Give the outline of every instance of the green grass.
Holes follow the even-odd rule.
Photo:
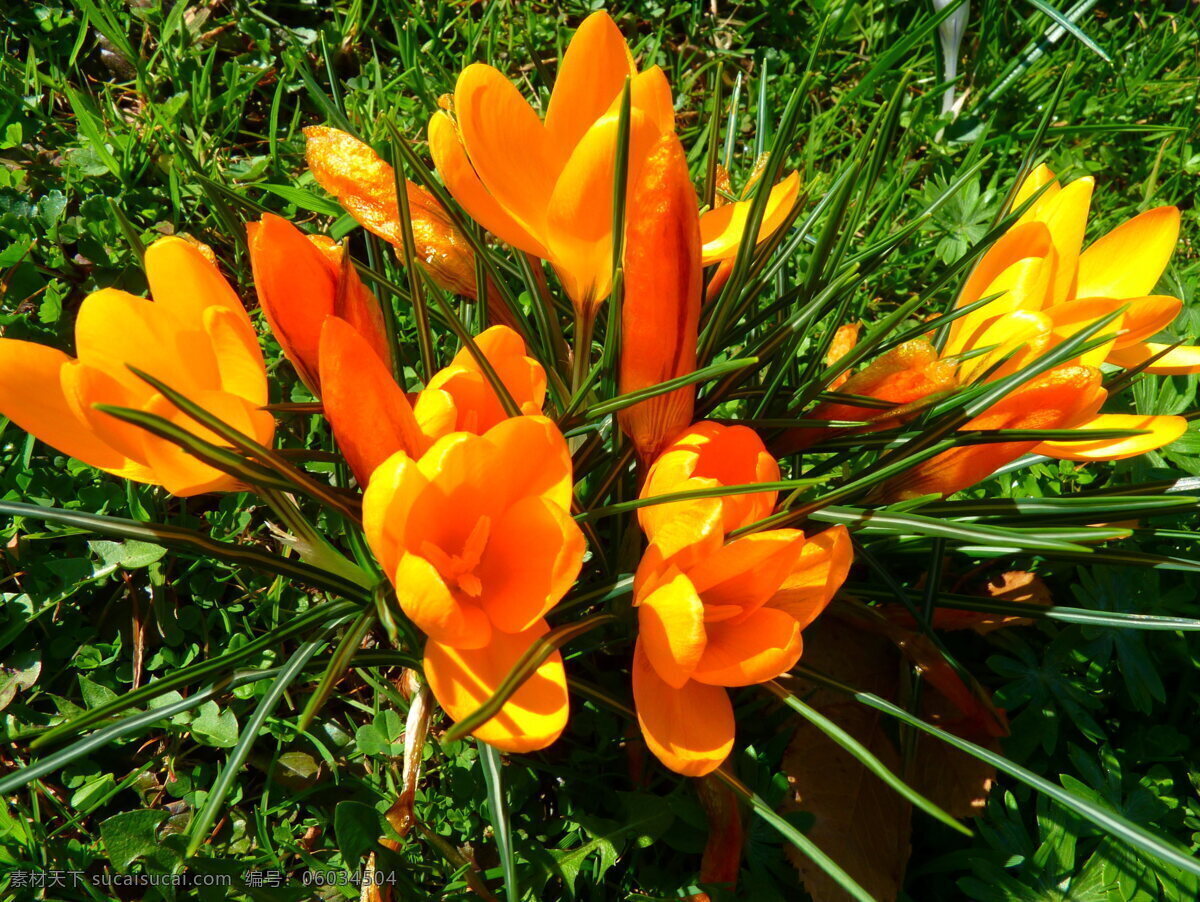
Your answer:
[[[1200,335],[1200,219],[1194,206],[1200,162],[1196,4],[973,2],[959,69],[960,117],[941,117],[941,68],[925,2],[778,2],[741,4],[619,3],[611,9],[641,61],[662,64],[676,92],[680,131],[702,189],[713,122],[737,186],[772,139],[792,95],[800,87],[788,164],[803,174],[802,223],[828,191],[844,191],[840,213],[822,212],[763,294],[784,311],[814,297],[860,254],[865,284],[837,295],[840,317],[874,322],[910,302],[920,316],[943,311],[957,282],[938,282],[993,226],[1025,154],[1033,152],[1063,177],[1098,176],[1089,238],[1147,207],[1172,202],[1184,209],[1182,241],[1159,289],[1185,299],[1178,338]],[[71,348],[74,314],[86,293],[108,285],[144,292],[138,250],[159,235],[183,231],[209,243],[252,301],[243,222],[264,207],[350,242],[381,284],[409,284],[389,249],[357,228],[304,172],[302,126],[330,122],[387,149],[390,123],[423,157],[424,123],[465,63],[487,59],[542,98],[565,39],[591,4],[361,2],[164,4],[79,0],[74,4],[6,5],[0,15],[0,322],[4,335]],[[394,683],[404,659],[376,629],[307,731],[295,724],[336,647],[306,650],[300,633],[280,634],[302,616],[335,638],[353,619],[296,581],[18,515],[4,525],[6,579],[0,593],[0,766],[37,761],[27,743],[47,728],[221,654],[235,657],[213,673],[239,675],[202,697],[213,674],[173,687],[153,705],[206,701],[86,754],[8,796],[0,815],[0,869],[171,870],[201,841],[192,869],[236,876],[251,868],[346,873],[388,832],[380,816],[399,792],[401,733],[409,705]],[[486,770],[472,741],[431,740],[415,811],[436,839],[413,832],[395,853],[376,848],[380,865],[399,863],[398,899],[469,898],[461,856],[472,857],[498,896],[505,869],[497,852],[492,781],[502,774],[518,882],[534,899],[675,899],[695,883],[707,822],[691,785],[653,766],[640,777],[629,725],[607,708],[575,698],[569,733],[546,754]],[[1196,854],[1200,849],[1199,644],[1191,631],[1111,629],[1085,617],[944,640],[1011,715],[1008,758]],[[1075,813],[1004,776],[969,839],[918,813],[904,898],[990,902],[1171,902],[1200,896],[1195,879],[1106,837]],[[1143,517],[1130,540],[1081,556],[968,545],[945,566],[965,592],[990,573],[1036,568],[1060,605],[1108,615],[1196,616],[1196,566],[1131,567],[1120,551],[1196,560],[1192,510]],[[0,440],[2,499],[166,523],[271,551],[270,514],[244,494],[183,500],[97,474],[5,424]],[[1200,475],[1200,440],[1193,430],[1167,452],[1106,468],[1040,463],[963,494],[964,500],[1037,497]],[[886,572],[860,563],[846,588],[860,598],[917,601],[952,538],[912,531],[868,537]],[[771,806],[788,796],[779,765],[797,720],[761,691],[740,693],[738,777]],[[752,821],[736,899],[792,900],[803,892],[778,829]],[[567,661],[625,704],[628,645],[600,629],[571,646]],[[784,398],[805,385],[835,315],[786,340],[763,380]],[[1193,410],[1195,376],[1141,378],[1118,404],[1150,414]],[[295,879],[289,888],[191,889],[174,898],[313,899]],[[314,417],[292,416],[281,429],[284,447],[328,450],[330,439]],[[266,344],[277,402],[309,399],[275,344]],[[401,347],[409,374],[418,361],[417,323],[400,302]],[[1074,22],[1095,46],[1056,28],[1045,7],[1084,10]],[[232,754],[240,760],[220,806],[205,805]],[[1063,80],[1063,93],[1040,146],[1029,145]],[[452,330],[436,328],[436,354],[444,361],[457,345]],[[103,899],[107,894],[80,887],[46,899]],[[886,256],[877,249],[908,223],[913,232]],[[274,680],[288,666],[307,675],[286,689]],[[743,416],[776,416],[771,395]],[[331,886],[319,898],[357,898],[357,891]]]

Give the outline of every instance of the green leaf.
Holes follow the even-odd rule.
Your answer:
[[[100,835],[109,859],[115,869],[121,873],[126,872],[130,864],[140,858],[161,861],[164,857],[165,848],[158,839],[157,829],[168,816],[167,812],[162,810],[134,810],[111,817],[99,824]]]
[[[230,748],[236,744],[238,736],[238,724],[234,712],[229,709],[221,710],[215,701],[209,701],[200,707],[198,715],[192,722],[190,727],[193,738],[200,744],[220,748]]]
[[[379,838],[387,832],[382,816],[372,807],[357,801],[347,800],[336,803],[334,811],[334,831],[344,866],[351,870],[356,870],[362,857],[378,843]]]

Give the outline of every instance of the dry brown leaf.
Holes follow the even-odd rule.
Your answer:
[[[982,813],[990,790],[995,781],[994,767],[929,735],[920,735],[907,779],[916,790],[955,817],[974,817]],[[1001,753],[1000,740],[985,734],[969,733],[955,720],[957,713],[952,704],[938,692],[923,693],[922,717],[929,722],[955,733],[994,752]]]
[[[805,810],[815,818],[807,836],[844,869],[879,902],[896,900],[911,849],[911,805],[887,786],[817,728],[805,722],[801,724],[784,758],[784,769],[792,786],[792,807]],[[894,697],[900,663],[896,649],[885,637],[868,633],[828,617],[805,630],[805,663],[834,678],[885,697]],[[820,689],[805,697],[814,706],[870,749],[890,770],[900,771],[900,756],[883,729],[881,714],[837,693]],[[814,902],[839,902],[850,898],[824,872],[795,849],[787,850]]]

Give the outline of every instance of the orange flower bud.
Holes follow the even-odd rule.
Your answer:
[[[327,191],[365,228],[391,244],[399,251],[403,246],[402,229],[393,168],[368,145],[345,132],[327,127],[314,126],[303,130],[307,139],[306,160],[317,182]],[[426,189],[406,180],[406,185],[416,256],[437,284],[448,290],[470,298],[477,297],[473,251],[440,204]]]
[[[378,302],[366,289],[340,247],[325,236],[307,236],[286,220],[269,213],[247,226],[251,264],[260,305],[275,337],[305,383],[316,394],[319,390],[318,351],[322,327],[327,316],[337,316],[352,326],[387,367],[391,367],[391,355]]]
[[[692,372],[696,366],[696,345],[701,296],[700,236],[696,194],[690,180],[685,153],[674,132],[661,137],[645,162],[631,194],[625,253],[625,293],[622,311],[622,344],[620,366],[620,392],[633,392]],[[643,465],[648,465],[677,433],[692,421],[696,389],[692,384],[623,409],[618,416],[622,428],[633,441]]]

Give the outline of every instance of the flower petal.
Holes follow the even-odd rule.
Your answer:
[[[391,373],[364,338],[344,320],[329,315],[321,331],[319,354],[319,373],[322,389],[324,411],[340,448],[361,486],[366,486],[374,469],[397,451],[404,451],[413,458],[418,457],[428,448],[428,442],[421,430],[406,395],[395,382]]]
[[[241,319],[224,307],[213,305],[205,310],[203,318],[204,329],[208,336],[215,356],[222,390],[240,397],[259,406],[267,404],[269,400],[267,377],[263,356],[254,333],[245,330]]]
[[[1050,293],[1049,303],[1057,303],[1069,298],[1075,278],[1077,263],[1086,225],[1094,181],[1093,177],[1083,177],[1069,183],[1047,202],[1039,213],[1039,217],[1049,228],[1056,253],[1056,268]]]
[[[730,687],[747,686],[773,679],[791,668],[799,660],[802,650],[801,630],[797,621],[784,611],[776,608],[761,607],[745,618],[709,624],[707,644],[703,655],[693,674],[693,680],[707,684]]]
[[[438,111],[431,117],[428,128],[430,151],[435,165],[449,192],[474,220],[499,239],[525,252],[544,259],[550,254],[540,239],[534,236],[525,225],[520,223],[489,193],[473,167],[462,144],[457,126],[447,113]]]
[[[1083,297],[1131,298],[1147,295],[1157,283],[1171,256],[1178,238],[1180,215],[1177,207],[1165,206],[1149,210],[1123,223],[1093,243],[1080,254],[1076,296]]]
[[[467,717],[493,696],[517,662],[533,643],[548,632],[546,621],[541,621],[520,634],[493,633],[491,641],[484,647],[470,650],[446,645],[431,639],[425,649],[424,670],[433,694],[450,717],[457,721]],[[503,751],[525,753],[546,747],[557,739],[567,724],[569,705],[564,668],[560,652],[554,651],[508,700],[497,714],[472,733],[475,737]]]
[[[492,525],[488,543],[476,571],[482,586],[479,602],[496,629],[509,633],[523,632],[543,617],[568,591],[579,574],[585,549],[585,540],[577,524],[563,508],[539,495],[518,500]]]
[[[1096,429],[1133,429],[1147,431],[1146,435],[1088,441],[1059,441],[1039,443],[1034,452],[1061,459],[1081,461],[1096,460],[1114,460],[1136,456],[1165,446],[1182,436],[1187,429],[1187,420],[1179,416],[1157,416],[1122,414],[1100,414],[1084,422],[1075,424],[1073,428],[1081,430]]]
[[[743,619],[768,601],[777,591],[799,562],[805,540],[803,532],[793,529],[778,529],[751,533],[733,540],[698,562],[688,570],[688,577],[707,606],[735,607]]]
[[[156,240],[146,249],[144,265],[151,296],[155,303],[169,309],[193,328],[200,328],[204,309],[217,304],[228,311],[241,323],[241,328],[253,333],[253,329],[243,304],[216,266],[195,243],[176,236],[168,236]]]
[[[546,216],[546,238],[552,261],[569,296],[577,309],[592,307],[606,298],[610,292],[613,263],[613,210],[614,176],[619,119],[610,115],[597,121],[575,147],[554,186]],[[641,110],[631,110],[629,125],[629,186],[636,184],[638,164],[645,160],[658,134],[654,124]]]
[[[748,222],[752,199],[726,204],[706,212],[700,218],[702,242],[702,258],[705,266],[718,261],[735,257]],[[794,171],[771,188],[757,238],[756,245],[771,236],[783,223],[794,207],[799,196],[800,182],[799,172]]]
[[[503,405],[469,348],[463,348],[456,355],[450,365],[439,371],[429,380],[425,391],[442,391],[448,393],[455,403],[455,429],[481,434],[508,417]],[[521,336],[508,326],[498,325],[489,328],[474,338],[476,346],[491,366],[508,392],[524,414],[540,414],[546,391],[546,374],[540,363],[526,354],[526,347]]]
[[[1114,347],[1119,349],[1129,347],[1152,337],[1165,329],[1171,324],[1182,309],[1182,300],[1167,296],[1148,296],[1124,301],[1117,304],[1128,304],[1128,308],[1121,323],[1122,332],[1116,341]]]
[[[658,676],[672,688],[679,689],[686,684],[704,652],[706,637],[704,618],[704,605],[688,577],[672,567],[663,580],[643,597],[638,598],[638,642]]]
[[[432,640],[459,648],[479,649],[488,645],[497,633],[493,630],[485,613],[478,605],[461,600],[448,586],[436,567],[428,560],[410,552],[402,552],[394,574],[393,582],[399,604],[406,615]]]
[[[663,764],[675,772],[688,776],[702,776],[713,771],[728,757],[733,745],[735,728],[732,705],[725,689],[690,681],[680,688],[674,688],[662,680],[651,664],[639,642],[634,651],[632,675],[633,692],[639,724],[648,747]]]
[[[1137,366],[1166,350],[1166,353],[1153,363],[1146,366],[1143,371],[1147,373],[1169,375],[1185,375],[1200,372],[1200,346],[1179,346],[1171,348],[1168,344],[1156,342],[1141,342],[1125,348],[1114,350],[1107,358],[1109,362],[1127,368],[1132,368]]]
[[[369,545],[385,572],[394,574],[402,552],[406,545],[409,520],[416,517],[414,532],[420,532],[426,524],[421,518],[422,506],[419,500],[427,493],[434,496],[434,507],[440,506],[440,493],[434,491],[415,461],[400,450],[375,468],[363,496],[363,529]]]
[[[845,580],[853,560],[853,548],[849,533],[844,526],[838,525],[808,537],[802,549],[799,562],[775,595],[768,603],[768,607],[782,610],[794,618],[802,630],[812,623],[832,599]]]
[[[19,427],[60,452],[102,469],[119,469],[125,465],[125,455],[111,447],[75,414],[65,392],[61,374],[65,367],[72,364],[71,358],[58,349],[22,340],[0,338],[0,414],[9,418]]]
[[[554,143],[565,160],[591,126],[608,111],[614,100],[620,95],[626,79],[637,74],[631,54],[620,31],[607,12],[601,10],[590,14],[577,28],[559,65],[546,113],[545,128],[550,140]]]
[[[266,212],[259,222],[247,225],[252,270],[259,302],[273,334],[305,383],[315,392],[318,387],[318,351],[322,324],[334,310],[337,288],[337,272],[331,261],[297,228],[281,217]]]
[[[566,160],[562,152],[550,139],[537,115],[513,84],[496,69],[485,64],[475,63],[466,67],[458,77],[454,98],[454,107],[462,143],[478,177],[491,195],[526,232],[541,239],[546,230],[546,213],[556,179]]]

